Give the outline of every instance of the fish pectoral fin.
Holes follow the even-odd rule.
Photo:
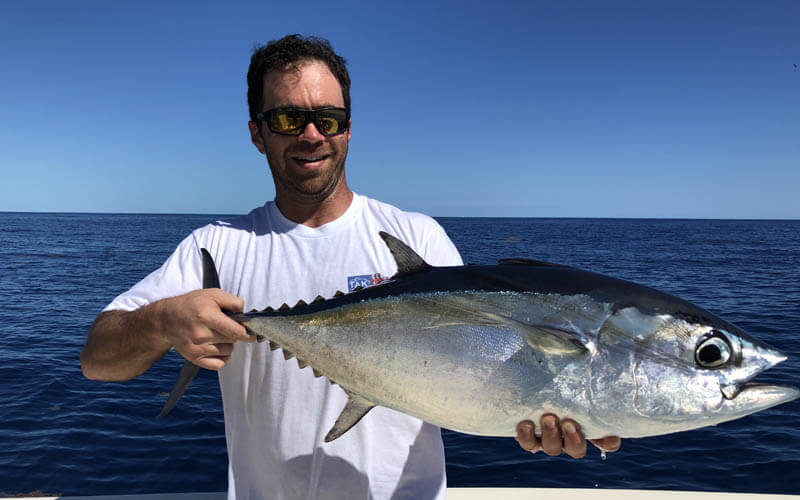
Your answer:
[[[584,340],[583,336],[571,331],[548,325],[535,325],[524,323],[520,323],[524,325],[523,332],[523,336],[530,347],[537,351],[551,355],[568,356],[581,356],[587,354],[591,349]]]
[[[578,356],[586,354],[590,349],[584,336],[574,330],[552,325],[529,323],[508,316],[485,312],[481,314],[486,318],[486,325],[490,322],[503,325],[516,331],[520,332],[530,347],[544,354],[566,356]]]
[[[441,321],[430,325],[424,328],[431,329],[451,326],[470,325],[475,325],[500,328],[520,332],[530,347],[545,354],[565,356],[576,356],[583,355],[591,350],[590,343],[585,336],[569,326],[563,327],[556,325],[529,323],[507,315],[470,308],[468,303],[456,297],[438,298],[434,299],[426,297],[416,299],[428,302],[435,305],[435,309],[441,312]]]
[[[358,394],[348,392],[349,399],[347,403],[333,426],[323,440],[327,442],[333,441],[345,433],[363,418],[375,405]]]

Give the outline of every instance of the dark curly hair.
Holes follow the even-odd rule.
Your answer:
[[[255,115],[262,111],[263,99],[264,76],[269,72],[275,70],[283,71],[303,61],[318,60],[325,63],[340,85],[346,109],[350,112],[350,78],[346,66],[346,60],[334,52],[329,42],[323,38],[293,34],[277,40],[273,40],[262,46],[256,46],[253,53],[247,75],[248,91],[247,95],[250,117],[251,121],[256,121]]]

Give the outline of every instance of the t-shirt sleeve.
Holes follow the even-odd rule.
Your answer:
[[[128,290],[115,298],[104,310],[121,310],[130,311],[164,298],[177,296],[203,287],[201,274],[202,262],[199,247],[194,233],[183,240],[161,267],[151,273]]]
[[[442,227],[434,221],[431,232],[426,241],[424,259],[429,264],[433,266],[459,266],[464,264],[458,251]]]

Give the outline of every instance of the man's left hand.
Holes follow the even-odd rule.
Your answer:
[[[583,436],[577,423],[570,419],[560,420],[556,415],[546,414],[541,417],[541,437],[537,438],[535,431],[535,424],[529,420],[522,421],[517,426],[517,433],[516,440],[524,450],[535,453],[541,450],[551,456],[556,456],[564,452],[573,458],[579,459],[585,457],[587,448],[586,440]],[[598,439],[588,440],[603,451],[616,452],[621,446],[621,439],[615,436]]]

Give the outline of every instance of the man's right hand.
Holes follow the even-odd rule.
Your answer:
[[[247,334],[244,327],[227,316],[223,311],[240,312],[243,307],[243,299],[219,289],[202,289],[178,296],[157,301],[133,311],[109,311],[100,314],[90,329],[86,344],[81,354],[81,364],[84,375],[91,379],[114,381],[129,380],[145,372],[172,347],[187,360],[201,367],[213,370],[220,370],[229,359],[236,341],[254,342],[254,338]]]
[[[153,304],[160,319],[161,330],[169,344],[187,360],[203,368],[214,370],[220,370],[229,359],[233,350],[233,344],[237,341],[254,342],[255,338],[247,334],[245,327],[225,314],[223,310],[231,312],[241,312],[244,304],[243,299],[220,289],[202,289],[179,296],[162,300]]]

